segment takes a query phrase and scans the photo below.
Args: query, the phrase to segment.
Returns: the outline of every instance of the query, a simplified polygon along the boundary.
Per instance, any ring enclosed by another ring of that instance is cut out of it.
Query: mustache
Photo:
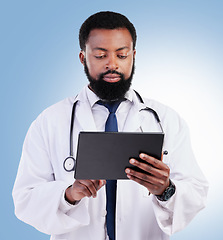
[[[121,77],[125,76],[121,73],[115,70],[109,70],[104,73],[101,73],[99,77],[102,78],[106,75],[109,74],[116,74],[120,76]]]

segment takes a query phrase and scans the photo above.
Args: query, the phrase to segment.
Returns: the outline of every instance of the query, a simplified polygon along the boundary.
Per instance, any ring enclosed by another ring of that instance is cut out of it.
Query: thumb
[[[99,180],[98,190],[106,184],[106,180]]]
[[[163,161],[163,154],[164,156],[163,152],[161,156],[161,161]]]

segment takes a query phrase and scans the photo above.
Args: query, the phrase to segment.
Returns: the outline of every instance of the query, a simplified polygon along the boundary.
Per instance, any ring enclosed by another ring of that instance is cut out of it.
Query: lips
[[[121,79],[120,75],[116,74],[106,74],[105,76],[104,74],[103,80],[107,82],[117,82]]]

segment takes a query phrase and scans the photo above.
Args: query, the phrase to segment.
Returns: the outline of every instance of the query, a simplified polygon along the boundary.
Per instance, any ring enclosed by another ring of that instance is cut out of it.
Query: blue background
[[[222,172],[223,164],[221,151],[222,143],[223,98],[222,94],[223,84],[223,45],[223,2],[215,0],[188,0],[184,1],[170,0],[146,0],[130,1],[115,0],[107,2],[98,0],[92,1],[51,0],[39,1],[22,0],[17,1],[0,1],[0,73],[1,85],[0,89],[1,99],[0,103],[1,115],[1,163],[0,186],[1,191],[0,204],[0,239],[4,240],[23,239],[42,240],[50,238],[18,220],[14,215],[14,208],[11,194],[18,166],[25,135],[31,123],[43,109],[68,96],[76,95],[87,82],[78,58],[79,51],[78,38],[78,30],[83,21],[90,15],[101,10],[113,10],[124,14],[133,22],[137,30],[138,36],[136,62],[136,73],[134,79],[133,87],[143,95],[160,101],[176,109],[188,123],[190,128],[193,147],[198,161],[210,183],[210,187],[207,208],[198,214],[185,230],[175,234],[171,239],[175,240],[220,239],[223,219],[222,192]]]

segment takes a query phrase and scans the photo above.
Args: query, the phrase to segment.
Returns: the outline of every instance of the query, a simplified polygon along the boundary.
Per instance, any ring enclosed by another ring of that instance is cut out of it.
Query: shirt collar
[[[91,107],[92,108],[95,103],[99,100],[101,99],[88,87],[90,86],[86,86],[86,91],[87,97]]]

